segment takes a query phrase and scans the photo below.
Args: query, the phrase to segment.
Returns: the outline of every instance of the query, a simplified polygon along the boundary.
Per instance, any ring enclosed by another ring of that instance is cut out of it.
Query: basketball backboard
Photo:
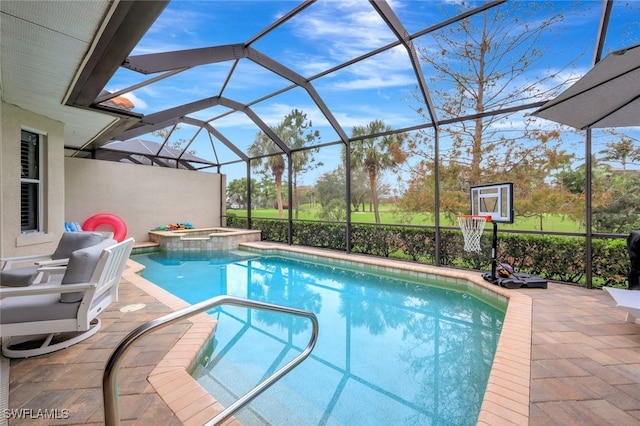
[[[490,216],[493,222],[502,223],[513,223],[513,183],[499,183],[497,184],[475,186],[470,188],[471,215]]]

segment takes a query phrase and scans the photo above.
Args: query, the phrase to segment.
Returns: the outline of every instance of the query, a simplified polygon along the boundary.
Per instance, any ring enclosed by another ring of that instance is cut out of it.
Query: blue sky
[[[307,78],[395,41],[394,35],[366,0],[320,0],[286,23],[251,45],[254,49]],[[394,129],[422,124],[423,118],[413,110],[418,105],[414,99],[416,83],[415,75],[405,49],[400,46],[315,80],[313,85],[349,136],[353,125],[364,125],[379,118]],[[131,55],[138,55],[247,42],[300,3],[295,1],[194,1],[180,0],[171,2]],[[541,11],[534,19],[544,19],[546,14],[562,9],[568,16],[541,42],[550,44],[544,61],[532,74],[565,67],[569,59],[575,64],[564,72],[577,76],[589,70],[601,5],[600,1],[587,1],[576,7],[570,1],[538,2]],[[230,61],[197,67],[128,94],[136,106],[134,111],[147,114],[219,94],[233,65]],[[270,93],[289,86],[290,82],[246,59],[242,59],[224,89],[223,96],[244,104],[252,102]],[[322,142],[332,142],[340,139],[303,89],[295,89],[250,107],[269,125],[276,125],[294,108],[304,111],[321,134]],[[388,2],[409,32],[413,33],[443,20],[444,15],[454,7],[454,1],[394,1]],[[630,2],[626,8],[614,8],[607,49],[617,49],[637,40],[638,2]],[[233,113],[212,124],[243,151],[250,145],[259,129],[243,113]],[[209,136],[201,131],[190,146],[199,156],[224,163],[238,158],[221,144],[214,141],[215,152],[211,149]],[[107,90],[116,91],[152,77],[121,69],[108,84]],[[339,158],[339,147],[323,149],[315,158],[326,166],[314,171],[311,180],[320,173],[332,169]],[[189,116],[207,121],[230,111],[225,107],[217,106]],[[195,126],[181,125],[171,138],[190,140],[195,136]],[[245,166],[222,168],[232,179],[245,176]],[[417,46],[434,47],[429,35],[414,40]],[[422,70],[429,85],[434,71],[424,66]],[[522,117],[514,116],[507,126],[519,127]],[[533,19],[526,24],[537,25]]]

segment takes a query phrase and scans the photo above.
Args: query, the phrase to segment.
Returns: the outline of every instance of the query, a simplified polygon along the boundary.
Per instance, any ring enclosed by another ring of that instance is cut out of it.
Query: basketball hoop
[[[481,252],[481,247],[480,243],[486,222],[491,222],[491,216],[467,215],[459,215],[457,218],[464,237],[464,250],[468,252]]]

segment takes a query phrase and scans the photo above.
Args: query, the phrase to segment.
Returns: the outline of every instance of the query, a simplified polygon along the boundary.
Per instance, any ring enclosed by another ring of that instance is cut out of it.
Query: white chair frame
[[[630,290],[618,288],[603,287],[603,290],[609,294],[616,302],[616,306],[624,310],[626,313],[625,321],[628,322],[635,323],[637,318],[640,318],[640,290]]]
[[[3,340],[2,349],[3,355],[12,358],[22,358],[45,354],[68,347],[85,339],[96,333],[100,327],[100,322],[97,316],[113,302],[118,300],[118,286],[134,243],[133,237],[103,250],[89,282],[76,284],[60,284],[62,274],[59,280],[26,287],[6,287],[0,288],[0,319],[2,310],[1,299],[11,297],[69,293],[82,291],[84,294],[75,317],[56,320],[36,321],[7,324],[0,323],[0,336]],[[34,349],[10,349],[13,345],[40,338],[46,336],[42,345]],[[62,332],[77,332],[81,333],[60,342],[51,344],[54,335]]]

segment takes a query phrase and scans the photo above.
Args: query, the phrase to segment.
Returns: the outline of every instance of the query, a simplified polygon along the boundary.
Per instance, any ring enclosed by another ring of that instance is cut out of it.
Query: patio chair
[[[98,315],[118,299],[118,285],[134,243],[133,237],[119,243],[110,239],[93,246],[74,251],[71,255],[64,275],[53,276],[49,282],[26,287],[0,287],[0,336],[2,340],[2,354],[10,358],[22,358],[45,354],[68,347],[82,341],[95,334],[99,329],[101,324]]]
[[[55,251],[51,254],[0,258],[0,286],[9,287],[22,287],[41,282],[47,279],[49,274],[58,272],[63,273],[68,259],[73,251],[100,243],[107,238],[112,237],[99,232],[64,232]],[[29,266],[13,267],[16,265],[27,265]]]
[[[626,311],[627,312],[625,320],[628,322],[635,322],[636,318],[640,317],[640,291],[606,287],[602,288],[616,301],[616,306]]]

